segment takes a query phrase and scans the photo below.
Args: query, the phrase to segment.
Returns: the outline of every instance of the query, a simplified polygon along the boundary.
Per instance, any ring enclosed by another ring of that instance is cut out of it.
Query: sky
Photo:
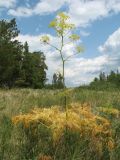
[[[64,12],[69,15],[71,22],[76,25],[76,32],[80,37],[80,43],[84,46],[85,50],[84,52],[72,58],[66,63],[65,68],[65,77],[67,86],[78,86],[82,84],[87,84],[93,80],[94,78],[98,76],[100,72],[104,72],[107,74],[112,70],[120,70],[120,0],[0,0],[0,19],[4,19],[9,20],[13,18],[16,18],[17,25],[20,30],[20,34],[17,38],[21,43],[28,42],[31,51],[36,51],[40,50],[43,51],[46,57],[46,64],[48,65],[47,78],[50,80],[47,82],[51,82],[53,73],[56,72],[61,72],[62,66],[59,54],[51,48],[47,46],[43,46],[40,42],[40,37],[45,34],[49,35],[52,43],[55,45],[59,45],[59,41],[55,34],[53,30],[48,27],[50,21],[54,19],[59,12]],[[69,55],[74,54],[73,44],[70,44],[64,48],[64,55]]]

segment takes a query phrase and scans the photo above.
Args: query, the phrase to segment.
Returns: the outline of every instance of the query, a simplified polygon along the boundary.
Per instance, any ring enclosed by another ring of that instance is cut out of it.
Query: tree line
[[[47,66],[45,62],[45,56],[43,52],[39,51],[30,52],[29,50],[29,46],[27,42],[23,45],[17,40],[16,39],[18,36],[20,32],[17,27],[17,25],[15,19],[10,20],[12,21],[1,20],[0,23],[0,87],[10,87],[8,88],[17,87],[23,87],[40,88],[44,87],[47,79],[46,76],[46,71],[48,67]]]
[[[99,75],[99,77],[95,77],[93,81],[90,83],[90,87],[96,89],[103,89],[112,88],[116,88],[120,89],[120,73],[117,69],[117,71],[112,71],[108,74],[106,74],[103,72],[102,71]]]

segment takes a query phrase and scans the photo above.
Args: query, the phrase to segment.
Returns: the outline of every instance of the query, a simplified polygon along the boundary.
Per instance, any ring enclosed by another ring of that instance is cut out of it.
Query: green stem
[[[64,73],[65,65],[65,61],[63,59],[63,84],[65,89],[65,71]]]

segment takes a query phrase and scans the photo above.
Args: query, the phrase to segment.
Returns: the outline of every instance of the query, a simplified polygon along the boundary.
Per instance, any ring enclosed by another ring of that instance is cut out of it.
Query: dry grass
[[[99,91],[78,89],[56,90],[48,90],[18,89],[14,89],[12,90],[0,90],[0,147],[0,160],[31,160],[36,160],[41,157],[38,155],[43,155],[42,158],[46,158],[51,157],[55,160],[98,160],[98,154],[99,156],[99,160],[103,159],[108,160],[120,160],[120,122],[119,118],[120,100],[120,91]],[[23,127],[21,124],[14,126],[11,121],[12,117],[16,116],[20,114],[22,122],[27,116],[27,124],[28,128]],[[67,112],[65,109],[65,95],[67,98]],[[66,127],[68,131],[68,133],[66,137]],[[32,126],[33,121],[37,123]],[[50,155],[47,157],[43,156],[45,155]]]

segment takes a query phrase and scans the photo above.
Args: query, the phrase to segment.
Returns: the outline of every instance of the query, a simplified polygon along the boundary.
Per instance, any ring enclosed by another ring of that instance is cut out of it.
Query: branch
[[[54,48],[60,52],[60,49],[53,45],[47,42],[48,45]]]
[[[61,46],[60,53],[62,61],[64,62],[64,57],[63,59],[62,51],[64,44],[63,38],[64,39],[63,35],[61,35]]]
[[[59,51],[62,61],[64,61],[64,60],[62,53],[62,49],[63,45],[62,43],[61,49],[60,49],[53,45],[47,42],[48,45],[54,48],[58,51]]]
[[[78,54],[79,53],[76,53],[67,57],[66,58],[64,61],[66,61],[70,58]]]
[[[63,45],[64,46],[72,43],[74,42],[70,41],[68,42]]]
[[[69,31],[65,33],[64,36],[65,37],[70,34],[68,33],[71,33],[71,30],[67,30]]]

